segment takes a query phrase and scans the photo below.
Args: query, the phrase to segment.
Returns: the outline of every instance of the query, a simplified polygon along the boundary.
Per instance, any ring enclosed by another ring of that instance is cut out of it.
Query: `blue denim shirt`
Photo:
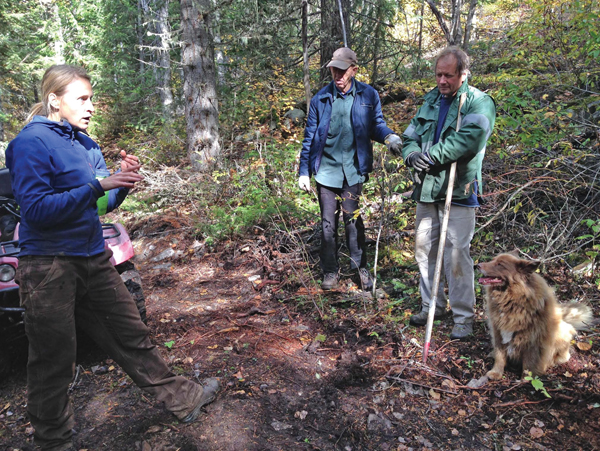
[[[383,144],[386,137],[394,132],[386,124],[381,111],[381,104],[377,91],[369,85],[353,80],[356,85],[356,95],[351,112],[351,116],[354,133],[359,174],[364,176],[372,172],[373,160],[373,151],[372,140]],[[309,176],[318,173],[330,126],[334,91],[335,87],[333,81],[317,93],[311,101],[300,155],[299,170],[299,176]]]

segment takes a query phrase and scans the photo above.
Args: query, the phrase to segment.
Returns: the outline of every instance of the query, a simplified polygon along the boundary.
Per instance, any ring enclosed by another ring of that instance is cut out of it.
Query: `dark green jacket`
[[[467,199],[474,191],[474,182],[477,181],[481,193],[482,181],[481,169],[486,147],[486,143],[492,132],[495,121],[496,110],[494,101],[490,96],[473,87],[465,81],[458,91],[450,108],[438,143],[433,145],[437,125],[441,95],[436,87],[425,96],[423,104],[403,135],[403,159],[414,152],[427,152],[430,158],[435,164],[428,173],[418,173],[412,197],[417,202],[435,202],[445,200],[451,163],[457,160],[457,170],[452,199]],[[456,133],[456,127],[459,98],[463,92],[468,93],[461,110],[461,129]]]

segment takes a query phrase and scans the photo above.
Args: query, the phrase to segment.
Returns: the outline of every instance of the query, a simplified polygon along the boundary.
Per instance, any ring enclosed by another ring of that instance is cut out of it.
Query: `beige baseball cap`
[[[336,50],[333,54],[331,61],[327,65],[327,67],[334,67],[338,68],[342,70],[346,70],[352,65],[357,65],[357,58],[356,53],[349,48],[344,47]]]

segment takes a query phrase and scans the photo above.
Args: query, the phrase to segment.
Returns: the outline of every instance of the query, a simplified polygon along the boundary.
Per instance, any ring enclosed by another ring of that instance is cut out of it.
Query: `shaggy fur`
[[[529,371],[534,375],[542,375],[553,365],[567,362],[570,357],[570,343],[576,334],[576,330],[585,329],[592,320],[592,312],[589,306],[574,302],[564,305],[557,302],[553,291],[541,276],[535,273],[540,262],[522,260],[510,254],[502,254],[487,263],[477,265],[485,277],[478,281],[485,286],[488,322],[494,348],[493,353],[495,361],[493,368],[487,373],[488,379],[496,380],[501,379],[506,363],[511,362],[522,366],[524,376]]]

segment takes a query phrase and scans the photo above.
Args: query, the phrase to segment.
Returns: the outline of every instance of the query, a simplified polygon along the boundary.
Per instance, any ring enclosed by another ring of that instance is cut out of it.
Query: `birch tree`
[[[466,48],[472,32],[472,23],[477,5],[478,0],[472,0],[468,3],[467,20],[465,26],[464,41],[463,38],[463,29],[461,24],[463,4],[463,0],[451,0],[449,24],[441,9],[443,8],[434,0],[426,0],[426,1],[439,24],[449,46],[450,45],[458,45]]]
[[[155,78],[163,112],[168,120],[172,117],[173,96],[171,85],[171,63],[170,59],[171,41],[171,29],[169,21],[169,0],[153,0],[154,12],[154,27],[156,57],[155,68]]]

